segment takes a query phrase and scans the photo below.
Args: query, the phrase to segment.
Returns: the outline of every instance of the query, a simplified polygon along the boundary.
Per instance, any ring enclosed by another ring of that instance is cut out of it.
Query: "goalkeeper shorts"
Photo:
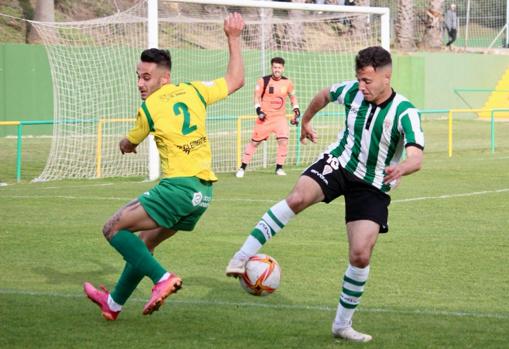
[[[274,133],[278,139],[281,138],[289,139],[289,130],[288,121],[285,116],[272,117],[268,116],[264,121],[257,119],[256,120],[251,139],[256,142],[260,142],[268,139],[271,133]]]

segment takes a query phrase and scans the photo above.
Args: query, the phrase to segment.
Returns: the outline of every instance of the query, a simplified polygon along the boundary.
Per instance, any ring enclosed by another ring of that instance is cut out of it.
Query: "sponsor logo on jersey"
[[[281,109],[284,105],[284,99],[281,97],[273,97],[275,98],[270,101],[271,106],[276,110],[277,110]]]
[[[204,136],[185,144],[177,145],[176,146],[185,153],[188,154],[197,149],[203,146],[207,143],[207,138],[208,137]]]
[[[175,91],[170,93],[163,94],[159,97],[162,102],[168,102],[172,99],[178,96],[182,95],[186,93],[186,91],[181,89],[179,89]]]
[[[387,118],[386,120],[385,118],[384,124],[384,128],[386,129],[390,129],[391,127],[391,120]]]

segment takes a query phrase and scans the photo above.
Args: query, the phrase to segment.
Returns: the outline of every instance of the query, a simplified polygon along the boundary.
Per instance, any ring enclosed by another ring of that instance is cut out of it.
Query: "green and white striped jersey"
[[[385,173],[384,169],[391,164],[399,162],[405,146],[415,146],[424,150],[424,136],[421,126],[419,111],[403,96],[393,91],[391,97],[379,106],[364,100],[364,96],[359,89],[357,81],[348,81],[331,86],[330,92],[330,100],[344,105],[346,114],[345,127],[340,131],[337,142],[329,146],[326,152],[337,158],[343,168],[357,177],[371,184],[384,192],[388,192],[394,184],[389,185],[382,183]]]

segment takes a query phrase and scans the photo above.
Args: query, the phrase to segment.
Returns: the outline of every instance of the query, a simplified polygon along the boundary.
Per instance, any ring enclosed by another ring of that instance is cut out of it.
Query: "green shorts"
[[[160,226],[168,229],[189,231],[193,230],[196,224],[209,205],[212,198],[212,182],[202,180],[196,177],[177,177],[163,179],[154,187],[150,191],[146,192],[138,197],[139,201],[149,216]]]

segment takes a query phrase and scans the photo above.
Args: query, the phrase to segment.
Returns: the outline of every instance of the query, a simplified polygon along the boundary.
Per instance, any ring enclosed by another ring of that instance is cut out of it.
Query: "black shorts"
[[[324,154],[321,158],[306,169],[302,174],[311,178],[319,184],[325,196],[323,202],[329,203],[338,197],[343,195],[345,199],[345,223],[358,220],[370,220],[380,225],[380,233],[384,233],[388,232],[388,207],[391,201],[390,196],[366,182],[358,178],[344,169],[337,158],[329,154]]]

